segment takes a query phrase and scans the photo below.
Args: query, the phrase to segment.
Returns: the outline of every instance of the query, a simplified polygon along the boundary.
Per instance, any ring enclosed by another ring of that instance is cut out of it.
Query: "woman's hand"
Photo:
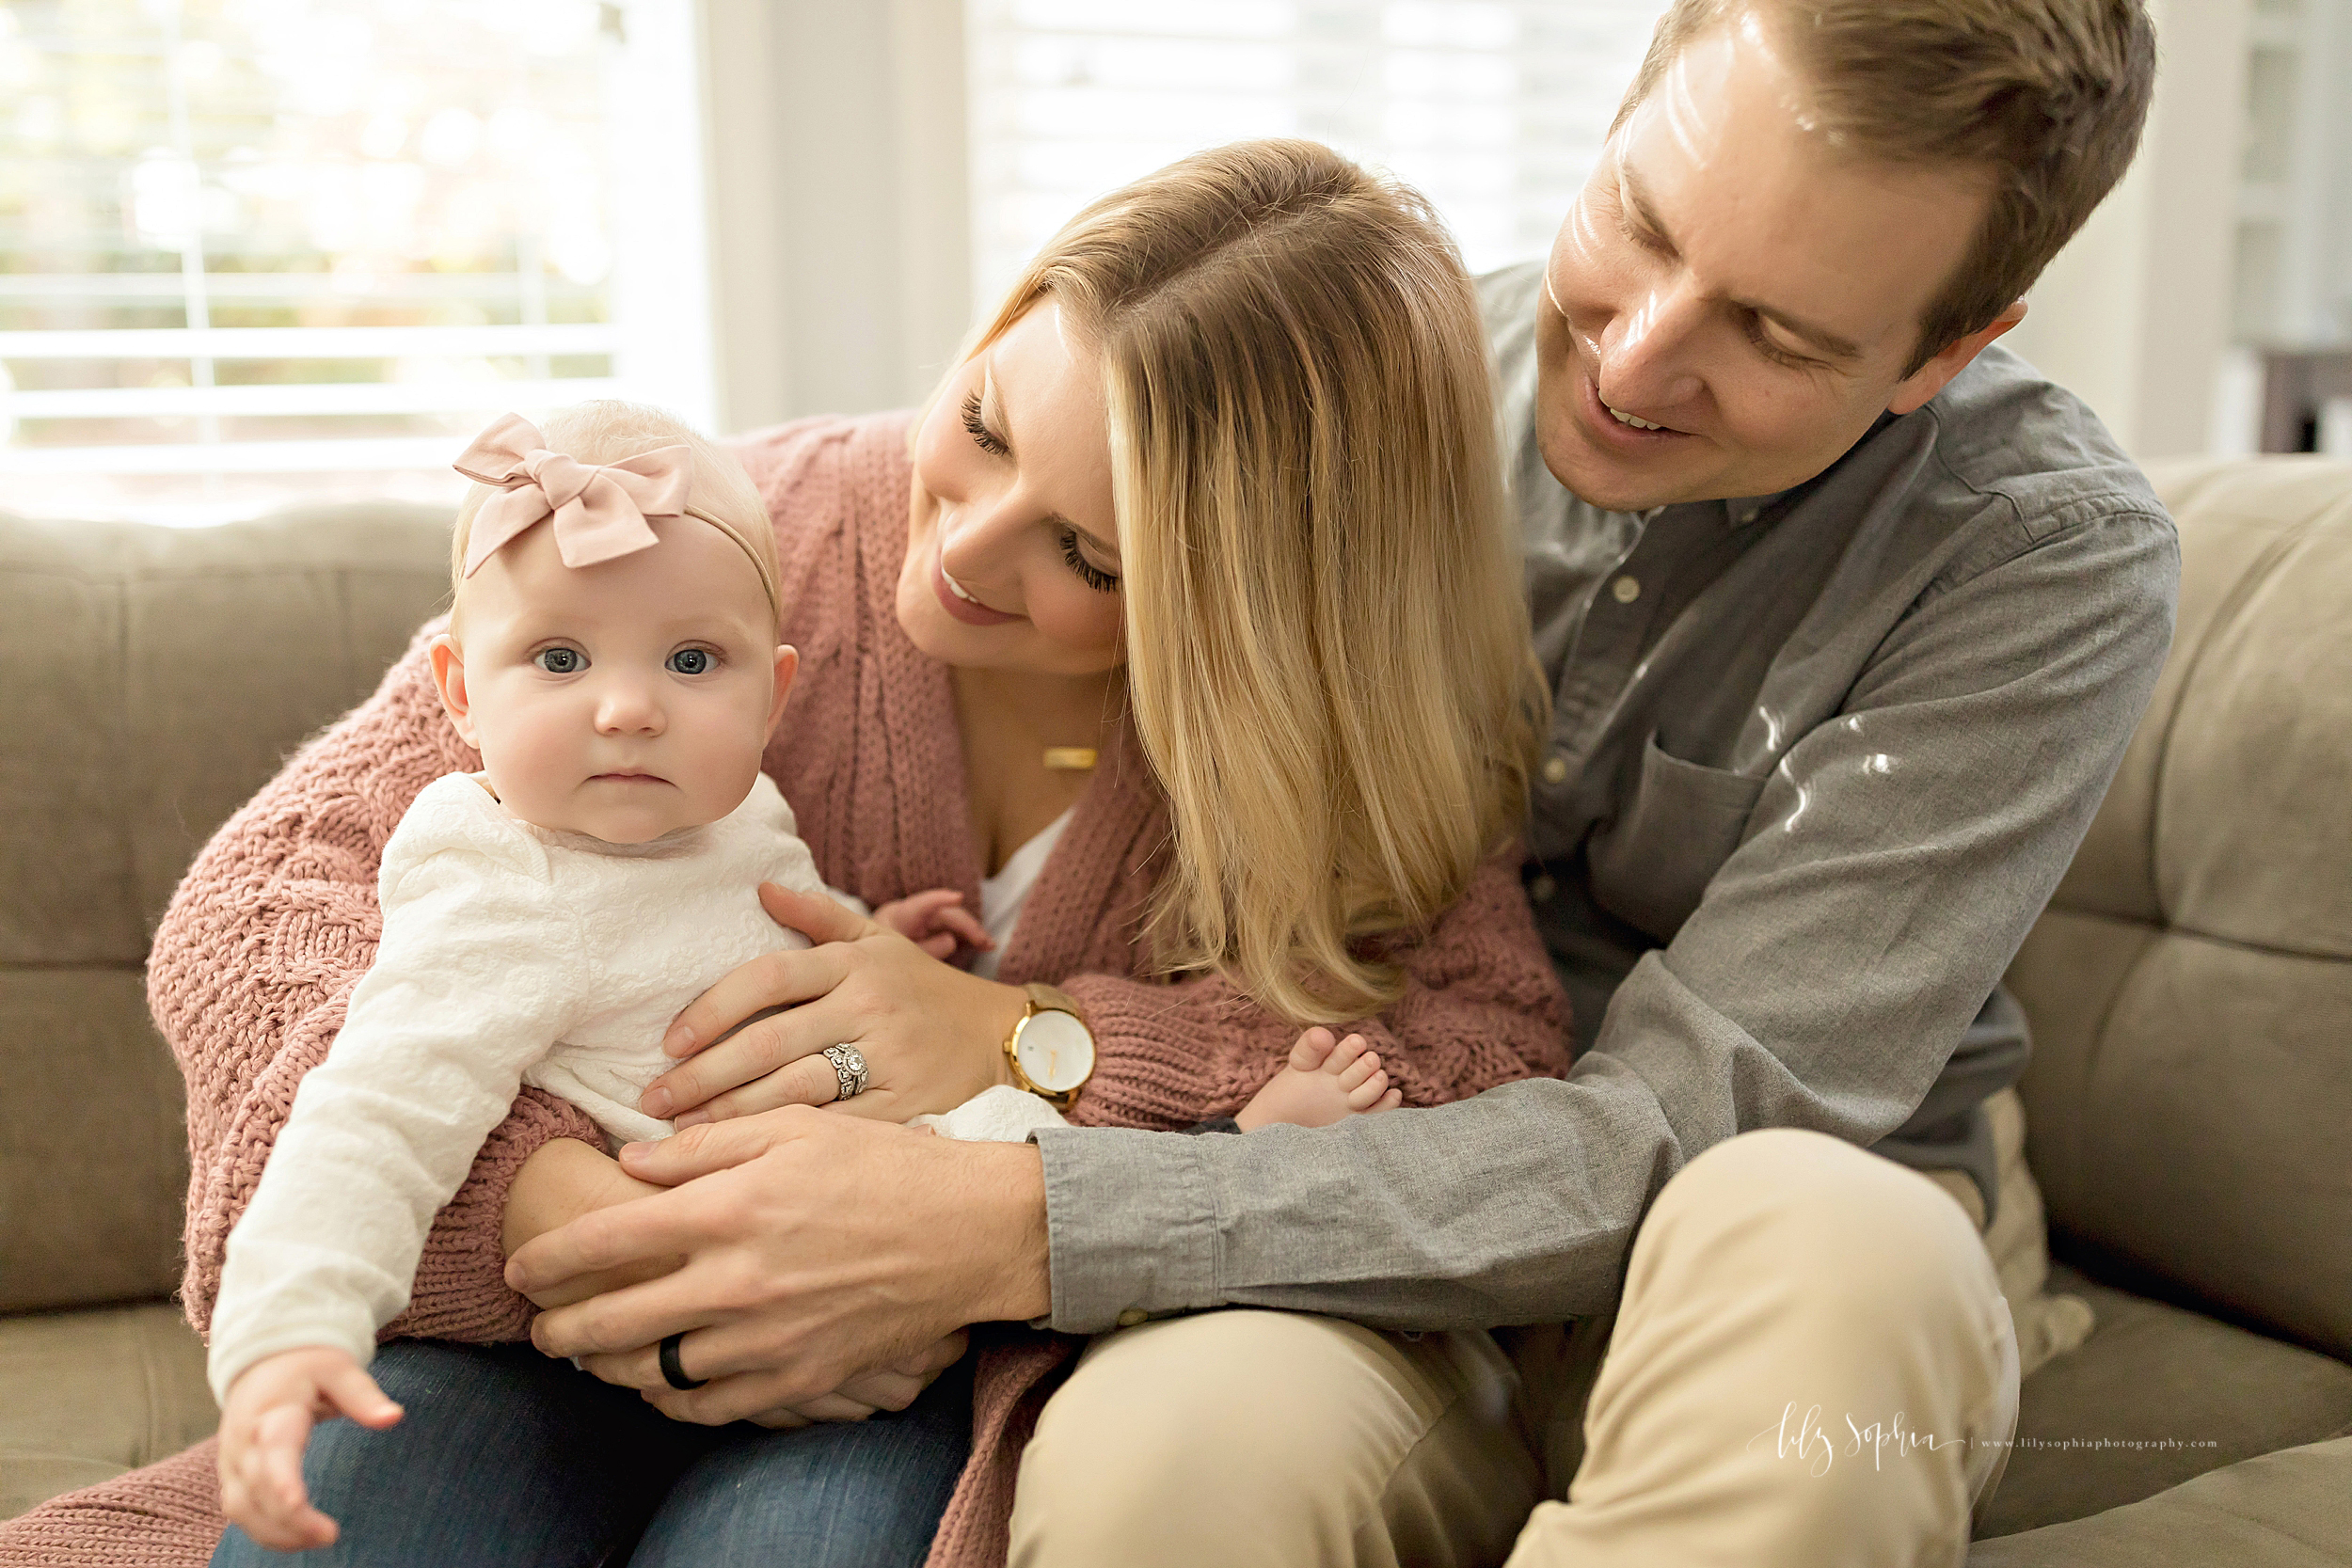
[[[961,1359],[968,1348],[968,1335],[960,1329],[907,1359],[850,1379],[832,1394],[742,1418],[775,1430],[820,1423],[862,1420],[880,1411],[900,1411],[912,1404],[937,1376]],[[628,1352],[614,1357],[583,1357],[581,1365],[595,1371],[600,1364],[617,1370],[635,1362]],[[647,1400],[674,1418],[691,1418],[670,1409],[665,1400],[677,1392],[665,1386],[644,1391]]]
[[[948,1110],[996,1083],[1009,1082],[1000,1046],[1027,1006],[1023,990],[961,972],[927,955],[915,943],[830,901],[763,883],[758,895],[771,917],[819,945],[765,955],[726,974],[681,1013],[663,1040],[665,1053],[687,1060],[648,1085],[640,1104],[647,1116],[673,1118],[680,1128],[793,1104],[824,1105],[837,1099],[838,1075],[820,1051],[835,1044],[854,1044],[868,1064],[869,1087],[841,1108],[861,1117],[896,1121]],[[787,1010],[745,1023],[754,1015],[779,1006]]]

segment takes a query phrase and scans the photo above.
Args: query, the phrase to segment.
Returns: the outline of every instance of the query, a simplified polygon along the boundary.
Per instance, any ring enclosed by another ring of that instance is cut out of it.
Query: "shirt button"
[[[1556,894],[1559,888],[1555,879],[1548,875],[1540,875],[1529,884],[1528,891],[1532,900],[1537,903],[1549,902]]]
[[[1133,1327],[1147,1321],[1148,1313],[1140,1308],[1132,1307],[1120,1312],[1116,1321],[1120,1327]]]
[[[1543,778],[1549,784],[1556,785],[1565,782],[1569,773],[1569,764],[1564,756],[1555,753],[1545,760],[1542,769]]]
[[[1620,576],[1612,583],[1612,594],[1618,603],[1629,605],[1640,596],[1641,587],[1637,579],[1630,576]]]

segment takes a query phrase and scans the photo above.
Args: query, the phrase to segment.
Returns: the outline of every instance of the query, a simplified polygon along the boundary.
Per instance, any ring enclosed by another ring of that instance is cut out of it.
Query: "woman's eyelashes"
[[[1120,578],[1117,575],[1104,570],[1087,560],[1079,547],[1078,536],[1074,529],[1065,527],[1059,531],[1060,546],[1066,562],[1074,574],[1091,589],[1104,593],[1114,592],[1119,588]]]
[[[1009,455],[1009,446],[989,429],[982,417],[981,399],[977,391],[969,392],[961,406],[963,425],[977,445],[989,453],[1000,457]]]
[[[1120,582],[1118,575],[1092,564],[1081,551],[1075,530],[1065,526],[1058,531],[1059,548],[1068,566],[1089,588],[1104,593],[1116,592]],[[976,444],[990,454],[1001,457],[1010,455],[1009,445],[989,429],[982,413],[982,399],[977,389],[967,393],[961,405],[961,422]]]

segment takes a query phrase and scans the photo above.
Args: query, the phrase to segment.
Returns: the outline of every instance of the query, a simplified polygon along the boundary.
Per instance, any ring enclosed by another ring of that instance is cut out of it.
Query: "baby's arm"
[[[572,965],[578,936],[531,871],[465,851],[464,834],[435,816],[437,785],[426,791],[386,849],[382,941],[327,1058],[303,1079],[249,1206],[230,1235],[212,1327],[209,1376],[224,1409],[240,1414],[236,1462],[223,1449],[224,1507],[236,1488],[262,1526],[307,1538],[329,1527],[282,1484],[315,1419],[341,1411],[383,1414],[389,1407],[362,1372],[379,1329],[405,1306],[432,1217],[463,1181],[482,1141],[505,1115],[524,1070],[566,1029],[584,989]],[[265,1361],[277,1370],[247,1388]]]
[[[1402,1102],[1402,1090],[1392,1086],[1377,1053],[1369,1050],[1363,1037],[1352,1034],[1335,1043],[1330,1030],[1317,1026],[1305,1031],[1294,1045],[1288,1064],[1235,1116],[1235,1124],[1245,1132],[1274,1122],[1309,1127],[1326,1126],[1349,1117],[1394,1109]]]
[[[576,1139],[553,1140],[532,1156],[530,1164],[548,1180],[516,1183],[516,1194],[504,1212],[501,1241],[504,1253],[510,1257],[527,1243],[589,1212],[670,1190],[628,1177],[614,1158]],[[671,1273],[683,1260],[680,1257],[648,1259],[571,1278],[560,1286],[530,1297],[541,1309],[551,1309]]]
[[[946,888],[930,890],[882,905],[872,913],[874,921],[915,942],[932,957],[943,960],[952,956],[960,942],[983,952],[994,948],[995,942],[978,920],[962,907],[963,895],[956,891]]]
[[[462,1183],[484,1139],[507,1113],[524,1069],[560,1037],[583,987],[572,970],[577,933],[544,907],[544,890],[453,849],[405,864],[388,846],[383,934],[374,963],[354,992],[346,1021],[326,1060],[303,1078],[246,1212],[231,1232],[211,1328],[210,1380],[223,1402],[240,1371],[264,1355],[297,1347],[336,1346],[364,1365],[379,1329],[405,1307],[432,1217]]]

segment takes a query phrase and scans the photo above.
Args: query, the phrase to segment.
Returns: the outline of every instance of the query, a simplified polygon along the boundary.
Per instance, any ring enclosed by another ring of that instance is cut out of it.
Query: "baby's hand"
[[[915,942],[933,958],[945,960],[953,955],[960,942],[985,952],[996,945],[980,922],[962,907],[962,894],[945,888],[927,891],[880,906],[874,912],[874,921]]]
[[[326,1347],[305,1347],[267,1356],[242,1372],[230,1387],[220,1423],[218,1459],[224,1513],[260,1544],[281,1552],[330,1545],[340,1533],[334,1521],[310,1505],[300,1465],[310,1432],[319,1418],[342,1414],[372,1429],[383,1430],[400,1421],[403,1412],[346,1352]]]
[[[1329,1125],[1352,1115],[1388,1111],[1402,1104],[1401,1090],[1392,1086],[1376,1053],[1370,1051],[1362,1036],[1351,1034],[1335,1045],[1330,1030],[1319,1026],[1307,1030],[1295,1044],[1287,1066],[1237,1114],[1235,1121],[1245,1132],[1274,1122],[1311,1127]]]

